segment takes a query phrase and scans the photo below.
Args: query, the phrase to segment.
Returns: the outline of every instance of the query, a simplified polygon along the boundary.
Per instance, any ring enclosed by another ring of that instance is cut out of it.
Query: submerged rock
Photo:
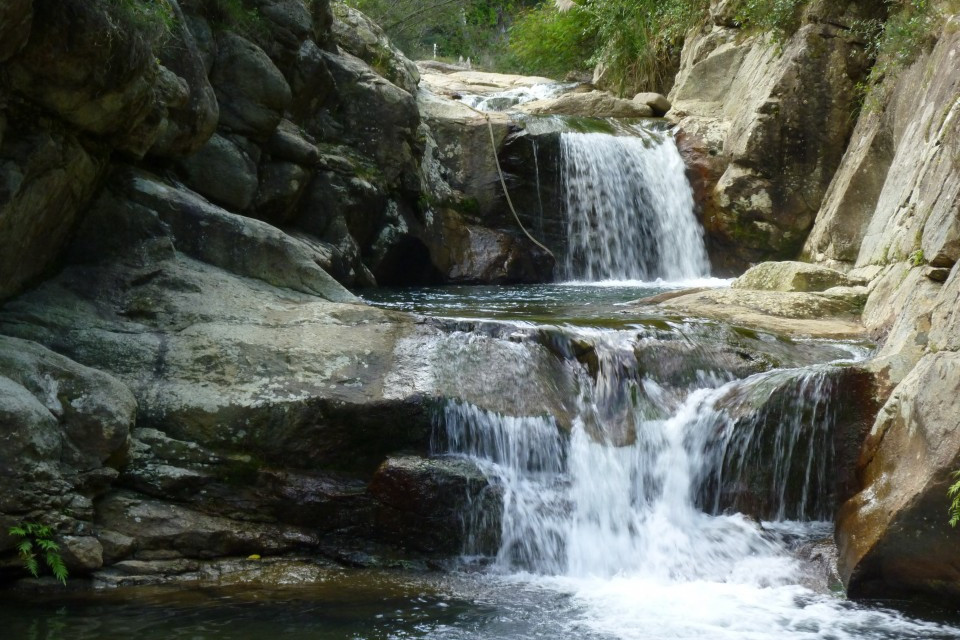
[[[501,502],[500,494],[472,462],[461,459],[430,459],[413,456],[389,457],[377,471],[370,484],[370,492],[379,504],[376,515],[376,527],[381,537],[418,551],[457,553],[463,551],[467,536],[486,539],[485,551],[492,552],[497,548]],[[486,530],[477,530],[471,526],[483,521]]]

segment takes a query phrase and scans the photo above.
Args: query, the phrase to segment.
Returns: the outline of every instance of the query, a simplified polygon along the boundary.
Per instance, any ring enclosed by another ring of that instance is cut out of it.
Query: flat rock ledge
[[[656,306],[666,313],[674,313],[717,320],[740,326],[783,334],[787,336],[842,340],[858,340],[868,337],[860,318],[868,293],[866,286],[836,286],[815,292],[745,288],[743,279],[734,283],[737,288],[697,289],[677,291],[635,301],[634,306]]]

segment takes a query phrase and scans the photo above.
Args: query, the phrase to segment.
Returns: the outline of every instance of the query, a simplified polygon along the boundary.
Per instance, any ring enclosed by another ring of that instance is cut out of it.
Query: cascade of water
[[[570,434],[563,433],[551,417],[506,417],[459,401],[448,404],[444,416],[448,452],[472,458],[503,492],[503,514],[498,566],[507,571],[520,569],[548,575],[585,576],[642,575],[660,580],[725,580],[738,575],[777,584],[790,578],[796,563],[754,523],[742,516],[715,515],[741,497],[738,491],[754,496],[753,510],[774,517],[822,517],[829,507],[830,423],[832,416],[828,367],[775,371],[682,394],[641,375],[629,341],[616,331],[591,336],[597,355],[594,367],[580,366],[580,393]],[[763,576],[754,575],[758,561],[763,560]]]
[[[703,231],[695,216],[693,194],[685,173],[685,166],[672,137],[667,134],[640,131],[639,136],[617,136],[600,133],[562,133],[561,140],[563,195],[566,202],[568,251],[566,261],[566,277],[576,280],[653,280],[658,278],[674,281],[708,276],[710,268],[704,244]]]

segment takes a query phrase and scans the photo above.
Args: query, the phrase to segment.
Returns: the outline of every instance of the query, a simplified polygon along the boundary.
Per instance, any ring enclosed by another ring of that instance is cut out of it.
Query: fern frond
[[[46,562],[52,573],[56,579],[65,585],[68,575],[68,571],[61,557],[53,551],[48,551],[45,556]]]
[[[39,565],[34,555],[31,556],[23,558],[24,566],[28,572],[34,576],[34,577],[38,577],[39,573]]]
[[[31,540],[27,539],[20,542],[16,547],[18,552],[22,556],[28,556],[32,555],[33,549],[33,544]]]
[[[24,537],[28,536],[27,530],[21,526],[14,526],[9,529],[9,535],[14,536],[20,537]]]
[[[50,538],[52,535],[52,530],[49,526],[38,524],[27,525],[32,528],[31,532],[35,537],[40,538]]]
[[[41,550],[49,552],[55,552],[60,550],[59,545],[51,539],[38,538],[36,541],[37,545]]]

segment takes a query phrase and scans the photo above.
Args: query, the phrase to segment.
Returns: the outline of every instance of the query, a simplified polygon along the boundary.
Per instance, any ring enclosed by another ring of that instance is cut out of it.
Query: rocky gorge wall
[[[426,460],[436,400],[482,393],[469,385],[481,367],[509,372],[509,351],[495,345],[473,372],[449,369],[448,329],[363,305],[345,288],[374,284],[543,281],[553,262],[520,235],[502,206],[485,117],[457,102],[430,96],[418,82],[419,73],[364,16],[321,0],[256,0],[257,21],[227,15],[214,0],[170,1],[171,15],[137,12],[114,0],[11,0],[0,7],[0,420],[0,539],[4,576],[17,576],[9,525],[39,519],[57,526],[71,571],[119,583],[195,573],[211,557],[320,550],[349,564],[368,562],[371,543],[386,541],[410,554],[448,551],[459,543],[435,532],[457,530],[461,497],[483,491],[476,471]],[[856,113],[856,89],[872,64],[852,22],[882,15],[883,2],[811,3],[797,32],[781,43],[741,30],[715,1],[710,22],[688,38],[671,101],[718,272],[735,273],[760,260],[799,257],[844,272],[822,296],[797,301],[812,322],[829,312],[843,314],[838,339],[867,335],[880,345],[869,367],[882,404],[861,452],[838,522],[841,571],[852,595],[960,594],[954,532],[946,523],[946,488],[960,462],[960,325],[960,138],[960,24],[954,14],[913,64],[878,84],[874,107]],[[519,178],[529,163],[530,137],[505,118],[492,116],[495,144],[525,212],[540,206]],[[535,389],[545,413],[563,414],[562,360],[549,345],[537,345],[529,376],[511,387]],[[722,292],[726,308],[744,300],[754,312],[768,301],[748,287]],[[773,305],[774,332],[799,325],[782,306]],[[496,390],[505,406],[520,401],[505,389]]]
[[[672,99],[681,142],[704,215],[715,266],[736,270],[753,261],[800,257],[839,279],[832,285],[780,284],[742,278],[731,291],[685,296],[663,304],[674,309],[717,315],[709,306],[723,303],[725,318],[805,331],[805,320],[835,316],[879,345],[868,366],[873,373],[881,410],[866,436],[857,467],[857,494],[842,507],[837,522],[840,572],[852,597],[919,594],[950,599],[960,594],[956,549],[959,534],[949,526],[947,489],[960,465],[960,377],[957,314],[960,307],[960,127],[960,20],[955,3],[937,2],[934,10],[944,15],[914,61],[879,78],[859,110],[856,103],[871,64],[853,27],[856,20],[884,17],[880,2],[811,3],[796,34],[777,44],[770,37],[745,34],[726,15],[731,3],[713,2],[712,22],[687,38]],[[843,312],[819,310],[811,314],[793,305],[819,304],[846,299]],[[794,273],[805,265],[760,265],[766,273]]]
[[[422,123],[416,99],[418,71],[361,15],[322,0],[260,0],[243,4],[203,0],[145,4],[106,0],[17,0],[0,6],[0,390],[0,573],[20,575],[8,528],[21,522],[45,522],[56,529],[67,565],[77,577],[110,566],[105,581],[134,582],[172,575],[194,575],[204,558],[318,549],[336,557],[381,539],[403,547],[396,524],[421,508],[425,486],[473,487],[468,473],[425,462],[382,471],[396,481],[370,481],[388,453],[428,450],[434,398],[457,377],[431,382],[431,363],[404,359],[399,344],[442,331],[361,304],[344,286],[454,281],[493,282],[547,278],[552,265],[514,231],[468,226],[442,203],[457,196],[438,174],[431,131]],[[435,500],[427,520],[443,530],[457,530],[457,499]],[[434,551],[457,540],[417,535],[409,552]],[[419,477],[417,495],[405,494],[401,483]]]

